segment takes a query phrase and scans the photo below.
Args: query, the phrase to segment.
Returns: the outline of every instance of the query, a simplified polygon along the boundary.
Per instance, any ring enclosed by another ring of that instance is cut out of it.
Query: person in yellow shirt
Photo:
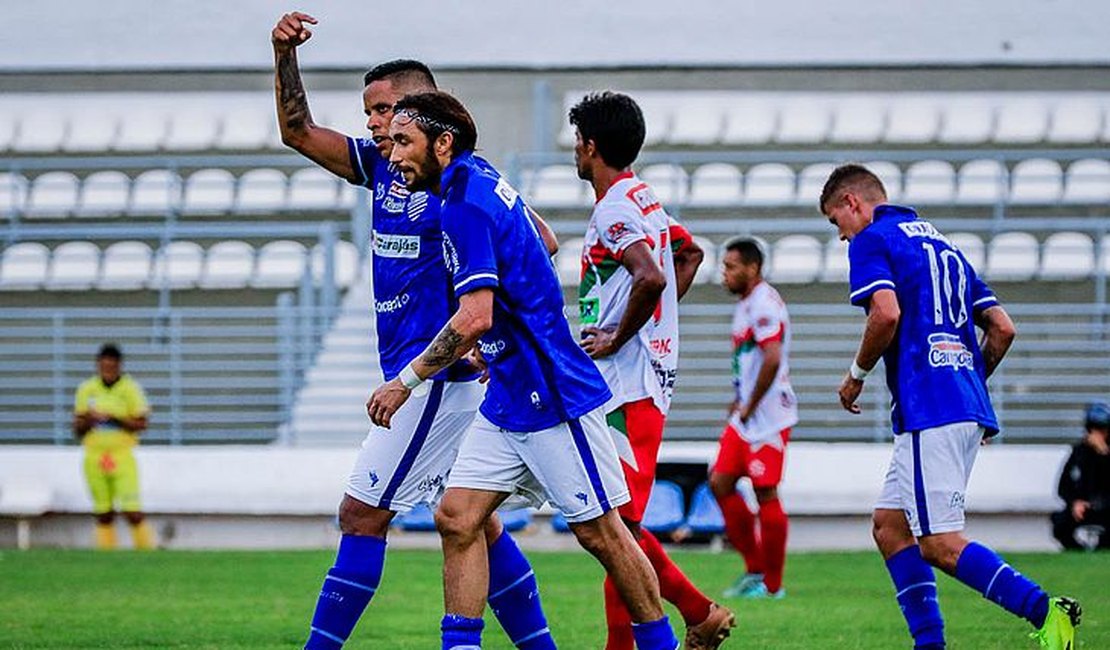
[[[141,511],[137,463],[131,449],[137,444],[139,433],[147,428],[150,409],[143,389],[130,375],[122,374],[122,353],[116,345],[109,343],[101,347],[96,358],[97,374],[82,383],[76,390],[73,429],[85,448],[84,469],[93,503],[93,513],[96,519],[95,540],[98,549],[112,549],[117,545],[114,523],[116,503],[130,525],[134,547],[138,549],[154,548],[154,534]]]

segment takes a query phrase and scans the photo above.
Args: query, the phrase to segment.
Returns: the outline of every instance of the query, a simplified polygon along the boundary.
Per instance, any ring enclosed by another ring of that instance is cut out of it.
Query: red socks
[[[759,519],[763,550],[764,582],[769,592],[773,593],[781,589],[785,562],[788,522],[787,515],[783,509],[780,500],[776,499],[760,504]]]
[[[764,573],[764,556],[759,533],[756,529],[756,520],[740,493],[733,492],[723,498],[718,497],[718,503],[721,509],[725,524],[726,534],[729,541],[744,558],[747,573]]]

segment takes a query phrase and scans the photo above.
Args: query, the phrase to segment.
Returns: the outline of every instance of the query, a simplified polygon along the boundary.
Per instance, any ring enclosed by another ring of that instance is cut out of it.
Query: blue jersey
[[[490,381],[480,412],[494,425],[513,432],[538,431],[581,416],[602,405],[610,398],[610,391],[594,363],[579,346],[564,315],[563,296],[553,264],[524,203],[515,190],[489,164],[467,152],[457,158],[444,170],[442,178],[444,253],[457,297],[486,287],[494,291],[493,327],[481,337],[478,344],[489,365]]]
[[[985,367],[976,336],[975,315],[999,302],[961,253],[930,223],[920,219],[912,209],[891,205],[876,206],[872,223],[853,238],[849,246],[851,302],[868,310],[873,293],[886,288],[894,291],[902,314],[894,340],[883,355],[892,400],[892,424],[895,434],[919,430],[971,420],[986,428],[990,436],[998,432],[998,423],[987,391]]]
[[[410,193],[406,188],[402,176],[379,152],[371,140],[348,138],[348,149],[357,184],[367,187],[373,193],[372,284],[380,362],[386,381],[391,380],[433,340],[454,310],[454,300],[448,274],[444,267],[439,201],[425,192]],[[462,380],[475,377],[469,366],[461,363],[438,375],[437,379]]]

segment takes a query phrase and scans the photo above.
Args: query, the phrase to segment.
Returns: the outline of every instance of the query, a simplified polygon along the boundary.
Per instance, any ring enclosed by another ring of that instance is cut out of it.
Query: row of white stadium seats
[[[1110,160],[1084,159],[1070,163],[1065,174],[1057,160],[1029,159],[1018,162],[1011,169],[996,159],[979,159],[963,163],[957,171],[951,163],[939,160],[925,160],[912,163],[904,171],[894,163],[883,161],[863,163],[883,179],[890,200],[914,204],[989,205],[1002,200],[1012,204],[1041,205],[1061,202],[1073,204],[1102,204],[1110,202]],[[796,174],[792,167],[779,163],[756,164],[744,171],[728,163],[708,163],[697,167],[691,174],[676,164],[657,164],[644,167],[638,175],[651,186],[663,204],[702,207],[742,205],[755,206],[816,205],[825,182],[835,166],[829,162],[809,165]],[[522,189],[536,207],[574,207],[592,205],[593,194],[571,165],[550,165],[525,176]]]
[[[1059,232],[1049,235],[1042,245],[1033,235],[1023,232],[1006,232],[993,236],[988,245],[975,233],[954,233],[948,236],[950,242],[962,252],[972,266],[990,280],[1000,281],[1057,280],[1082,279],[1092,276],[1097,270],[1097,256],[1095,242],[1087,234],[1076,232]],[[834,237],[823,243],[810,235],[786,235],[767,247],[768,257],[765,266],[767,277],[777,283],[846,282],[848,271],[847,243]],[[556,259],[556,265],[563,284],[577,285],[581,277],[583,239],[577,237],[562,244]],[[724,251],[704,238],[694,237],[706,254],[694,282],[715,283],[720,281],[718,264]],[[1110,275],[1110,234],[1101,240],[1101,265],[1104,272]]]
[[[1073,92],[1051,93],[985,92],[881,93],[697,91],[629,91],[642,108],[647,126],[647,145],[705,146],[710,145],[807,145],[824,143],[849,145],[873,143],[908,144],[938,143],[955,145],[1052,143],[1057,144],[1090,144],[1110,141],[1110,94]],[[558,137],[561,146],[574,146],[575,129],[567,123]],[[566,93],[564,103],[568,109],[582,98],[583,92]]]
[[[316,167],[297,170],[289,176],[277,169],[253,169],[237,178],[225,169],[203,169],[192,173],[184,181],[168,170],[156,169],[143,172],[133,179],[118,171],[101,171],[90,174],[83,181],[70,172],[54,171],[41,174],[30,181],[18,174],[0,173],[0,218],[6,218],[15,212],[37,218],[58,218],[70,216],[97,218],[132,215],[162,215],[172,208],[191,215],[210,215],[230,212],[247,213],[264,213],[286,210],[329,210],[350,209],[357,197],[355,187]]]
[[[197,243],[186,241],[172,242],[156,252],[143,242],[122,241],[111,244],[102,252],[95,244],[85,241],[64,242],[52,251],[40,243],[24,242],[9,246],[0,258],[0,291],[46,290],[134,290],[167,286],[173,289],[291,288],[297,285],[308,267],[317,283],[323,278],[325,253],[320,243],[309,250],[300,242],[283,240],[268,242],[257,251],[247,242],[233,240],[216,243],[206,251]],[[340,240],[335,247],[335,282],[340,287],[348,287],[357,275],[358,252],[353,244]]]
[[[8,94],[0,111],[0,150],[20,153],[105,152],[137,153],[159,151],[252,150],[281,148],[272,93],[187,93],[83,93],[76,97],[72,94]],[[365,133],[365,120],[357,92],[318,92],[309,99],[315,121],[353,135]]]

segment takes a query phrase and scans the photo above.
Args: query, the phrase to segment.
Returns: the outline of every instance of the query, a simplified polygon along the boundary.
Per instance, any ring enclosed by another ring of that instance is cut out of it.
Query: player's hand
[[[846,374],[839,389],[838,394],[842,407],[850,413],[857,414],[861,413],[861,407],[856,403],[863,388],[865,382],[852,378],[850,374]]]
[[[609,356],[617,351],[613,331],[601,329],[596,327],[587,327],[582,329],[582,339],[579,344],[587,353],[592,358],[597,359]]]
[[[471,366],[477,371],[481,373],[478,380],[480,384],[486,384],[489,380],[489,374],[488,363],[484,358],[479,348],[476,346],[462,358],[465,362]]]
[[[1083,521],[1090,506],[1089,502],[1082,500],[1075,500],[1071,507],[1071,512],[1073,519],[1077,522]]]
[[[738,409],[738,413],[740,421],[745,424],[751,417],[753,412],[753,408],[751,404],[747,404],[742,406]]]
[[[402,384],[399,379],[395,378],[377,388],[366,403],[367,413],[374,424],[385,428],[390,428],[392,415],[409,399],[411,391]]]
[[[271,40],[275,50],[286,52],[295,48],[306,41],[312,36],[312,32],[307,28],[305,24],[317,24],[318,20],[307,14],[295,11],[286,14],[280,19],[272,31]]]

